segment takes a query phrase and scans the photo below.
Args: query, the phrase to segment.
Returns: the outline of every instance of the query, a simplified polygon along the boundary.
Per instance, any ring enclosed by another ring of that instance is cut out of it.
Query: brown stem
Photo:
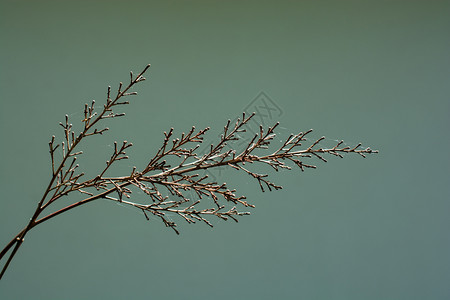
[[[0,281],[9,266],[9,265],[15,255],[22,244],[24,240],[24,238],[28,231],[35,226],[35,221],[41,211],[39,208],[38,208],[28,224],[20,233],[16,235],[16,236],[2,251],[0,257],[0,259],[8,252],[11,247],[15,244],[15,246],[13,250],[9,256],[7,261],[4,266],[0,274]]]
[[[25,235],[34,227],[45,221],[46,221],[62,213],[81,205],[103,197],[113,192],[118,188],[122,188],[130,183],[123,183],[123,184],[106,191],[102,193],[85,199],[81,201],[75,203],[57,211],[50,214],[38,220],[36,220],[42,210],[38,209],[36,211],[29,223],[23,230],[16,235],[0,253],[0,261],[6,253],[14,246],[13,250],[9,256],[0,274],[0,281],[7,269],[10,263],[20,247],[23,243]]]
[[[54,217],[62,213],[72,209],[79,206],[98,199],[103,198],[109,194],[115,191],[120,188],[126,187],[127,186],[131,183],[127,182],[122,184],[108,190],[104,192],[85,199],[75,203],[67,206],[44,217],[35,221],[35,223],[33,227]]]

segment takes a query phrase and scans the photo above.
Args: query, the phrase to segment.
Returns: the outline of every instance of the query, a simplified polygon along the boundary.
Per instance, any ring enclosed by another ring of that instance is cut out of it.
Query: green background
[[[180,132],[194,126],[221,129],[228,118],[233,119],[263,90],[284,112],[272,121],[281,121],[281,135],[314,128],[314,137],[327,136],[326,144],[342,138],[351,145],[360,142],[381,152],[364,160],[354,154],[343,159],[331,158],[328,164],[317,162],[318,170],[271,173],[271,178],[285,188],[279,192],[261,193],[256,182],[232,172],[217,175],[219,180],[229,182],[257,206],[250,216],[241,218],[239,224],[214,220],[213,230],[203,224],[189,225],[178,219],[181,236],[176,235],[155,218],[148,222],[139,212],[105,201],[89,204],[39,226],[30,233],[0,285],[0,299],[450,299],[450,191],[449,186],[450,70],[450,1],[406,1],[1,1],[0,94],[0,244],[5,244],[26,224],[49,180],[48,138],[61,132],[58,124],[67,112],[77,125],[84,103],[94,99],[103,102],[107,85],[128,80],[128,71],[140,71],[148,62],[152,64],[146,80],[136,89],[140,92],[124,110],[128,117],[108,123],[112,131],[85,146],[83,170],[93,175],[109,156],[113,141],[132,140],[131,159],[120,166],[126,172],[134,165],[141,166],[160,145],[163,131],[173,126]]]

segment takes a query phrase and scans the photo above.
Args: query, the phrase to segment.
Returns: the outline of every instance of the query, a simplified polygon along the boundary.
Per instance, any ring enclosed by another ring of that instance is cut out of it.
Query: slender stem
[[[10,263],[17,252],[18,248],[20,247],[23,242],[23,237],[26,233],[27,232],[23,232],[22,238],[18,237],[16,240],[15,246],[12,252],[8,258],[8,259],[3,268],[0,274],[0,281],[3,276]]]
[[[128,182],[126,182],[114,187],[104,192],[85,199],[75,203],[67,206],[44,217],[40,219],[36,220],[34,226],[38,225],[60,214],[79,206],[98,199],[103,198],[109,194],[115,191],[119,188],[122,188],[127,186],[131,184]]]
[[[23,244],[24,238],[27,233],[31,228],[35,226],[35,220],[38,216],[41,211],[40,209],[37,209],[35,213],[28,224],[5,248],[2,252],[0,258],[0,259],[8,252],[11,247],[15,244],[15,246],[13,250],[9,256],[7,261],[4,266],[0,274],[0,281],[3,276],[10,263],[20,247]]]
[[[122,184],[117,187],[112,188],[104,192],[94,196],[90,197],[61,209],[46,216],[38,220],[36,220],[39,214],[35,214],[26,227],[14,237],[2,251],[0,254],[0,260],[15,244],[15,246],[3,268],[0,274],[0,281],[3,276],[11,261],[17,252],[17,251],[23,243],[25,235],[34,227],[62,213],[84,204],[100,198],[103,198],[107,195],[113,192],[118,188],[124,187],[131,184],[127,182]]]
[[[0,260],[8,253],[9,249],[15,245],[13,252],[11,253],[2,270],[0,274],[0,280],[1,280],[7,269],[11,261],[19,248],[21,243],[23,242],[23,238],[25,235],[27,231],[28,226],[27,226],[14,237],[2,251],[0,254]],[[20,245],[19,243],[20,240]]]
[[[0,253],[0,260],[2,259],[5,254],[6,256],[6,254],[10,249],[12,247],[16,244],[20,236],[25,232],[26,228],[25,228],[17,234],[6,246]]]

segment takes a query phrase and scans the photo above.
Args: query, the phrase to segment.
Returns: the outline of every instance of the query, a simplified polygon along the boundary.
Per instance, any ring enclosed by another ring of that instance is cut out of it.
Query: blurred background
[[[207,140],[213,142],[228,119],[233,119],[244,111],[258,110],[266,126],[279,121],[281,137],[314,127],[311,139],[326,135],[325,145],[343,138],[349,146],[360,142],[381,152],[365,159],[353,154],[341,159],[331,157],[328,163],[317,162],[317,170],[270,173],[271,179],[285,188],[281,191],[261,193],[258,183],[233,171],[216,172],[217,180],[229,183],[256,205],[251,216],[242,217],[238,223],[213,220],[214,229],[202,224],[190,225],[175,217],[182,235],[178,236],[156,219],[146,220],[140,212],[106,201],[95,202],[44,223],[31,232],[0,284],[0,299],[413,299],[450,299],[450,190],[449,186],[450,64],[450,1],[31,1],[1,1],[0,12],[0,136],[1,140],[0,197],[0,244],[1,248],[28,222],[50,178],[48,143],[52,134],[62,137],[59,124],[67,113],[73,125],[79,124],[84,103],[94,100],[103,103],[107,87],[129,79],[128,71],[140,72],[149,62],[152,66],[129,107],[124,107],[127,117],[109,122],[110,132],[85,144],[81,169],[93,176],[109,157],[114,141],[133,141],[130,160],[121,162],[119,169],[128,173],[132,166],[140,167],[160,147],[164,131],[173,126],[178,134],[193,126],[214,128]],[[135,201],[143,201],[143,195],[136,194]],[[264,103],[276,110],[265,110]]]

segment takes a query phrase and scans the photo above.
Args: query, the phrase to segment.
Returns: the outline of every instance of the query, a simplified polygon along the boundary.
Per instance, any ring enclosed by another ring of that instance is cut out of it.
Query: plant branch
[[[216,218],[238,222],[238,217],[251,214],[239,208],[254,208],[253,204],[247,202],[245,195],[238,195],[235,189],[226,184],[210,180],[207,175],[202,176],[199,172],[224,167],[229,167],[246,174],[255,179],[263,192],[281,189],[281,186],[271,181],[269,174],[258,173],[251,168],[256,164],[268,166],[276,171],[289,170],[296,166],[302,171],[309,168],[315,169],[314,159],[327,162],[326,156],[334,156],[343,158],[345,154],[357,154],[363,157],[378,152],[358,145],[352,147],[346,146],[342,140],[331,148],[320,148],[324,136],[304,145],[312,130],[289,135],[280,145],[275,145],[274,150],[270,151],[276,136],[275,130],[279,124],[266,128],[260,125],[259,132],[248,140],[244,141],[245,127],[256,114],[244,115],[235,122],[228,120],[217,143],[209,145],[207,152],[201,155],[196,153],[203,142],[209,129],[197,130],[193,127],[178,138],[174,138],[174,128],[164,133],[162,144],[158,150],[139,171],[135,167],[124,176],[109,176],[113,165],[120,160],[127,159],[126,150],[133,145],[125,140],[121,145],[115,142],[113,152],[102,169],[92,178],[86,179],[84,173],[78,171],[77,156],[84,154],[76,149],[86,137],[104,134],[109,129],[98,127],[101,120],[123,116],[125,114],[114,112],[115,108],[129,104],[123,97],[137,95],[130,90],[138,83],[146,79],[142,77],[151,65],[147,65],[136,77],[130,72],[130,82],[125,86],[120,83],[114,97],[110,86],[107,90],[106,102],[98,112],[95,108],[95,101],[84,105],[81,133],[76,134],[67,114],[60,125],[63,129],[63,141],[56,145],[54,135],[49,143],[51,179],[26,227],[13,238],[0,253],[0,260],[10,253],[0,274],[1,279],[22,244],[27,233],[38,225],[84,204],[100,199],[105,199],[133,207],[142,212],[146,220],[150,220],[149,215],[161,220],[165,226],[170,228],[179,235],[177,224],[168,217],[173,214],[190,224],[200,222],[212,227],[211,218]],[[85,198],[55,211],[48,211],[51,204],[74,192],[80,192]],[[135,189],[146,194],[138,203],[130,200]],[[239,151],[233,147],[236,141],[245,142],[245,148]],[[62,155],[58,163],[57,153]]]

